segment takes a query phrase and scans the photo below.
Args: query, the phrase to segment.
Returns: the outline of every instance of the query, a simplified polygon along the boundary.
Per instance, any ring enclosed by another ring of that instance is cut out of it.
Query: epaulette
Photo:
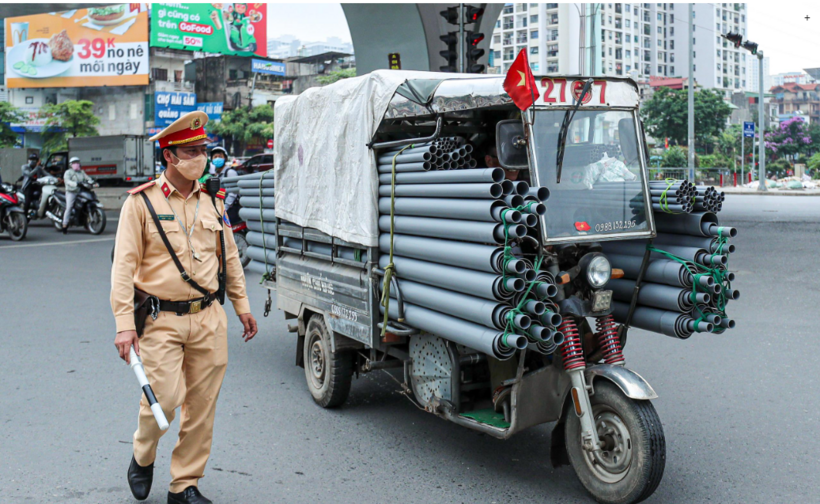
[[[155,180],[148,182],[131,189],[132,190],[126,191],[130,194],[135,194],[139,193],[148,188],[155,185],[156,184],[156,180]]]
[[[221,189],[215,194],[216,198],[223,199],[223,201],[226,197],[226,193],[225,189]],[[209,194],[204,184],[201,187],[202,192],[206,194]]]

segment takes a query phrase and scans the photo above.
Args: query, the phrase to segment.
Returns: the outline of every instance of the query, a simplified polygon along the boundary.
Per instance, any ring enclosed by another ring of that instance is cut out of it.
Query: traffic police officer
[[[156,397],[169,421],[173,421],[175,409],[181,406],[179,437],[172,454],[170,470],[172,478],[168,495],[168,503],[211,503],[198,490],[211,449],[215,408],[227,363],[227,316],[220,303],[214,302],[219,285],[218,275],[221,251],[219,232],[223,230],[225,244],[226,292],[244,328],[243,338],[247,342],[257,333],[257,324],[250,312],[245,286],[244,274],[230,226],[223,225],[224,191],[219,191],[215,202],[198,181],[207,162],[205,124],[208,120],[206,113],[197,111],[184,115],[150,140],[159,142],[166,171],[156,180],[132,189],[122,209],[116,239],[112,276],[111,302],[117,329],[115,344],[121,357],[128,363],[131,344],[142,360]],[[147,402],[143,396],[133,444],[134,452],[128,472],[128,481],[134,497],[141,501],[150,493],[158,440],[165,433],[159,429]],[[159,311],[146,319],[142,338],[137,337],[134,316],[134,287],[158,298]],[[160,226],[189,278],[209,292],[205,296],[182,276],[161,236]],[[141,194],[147,197],[158,216],[156,224]]]

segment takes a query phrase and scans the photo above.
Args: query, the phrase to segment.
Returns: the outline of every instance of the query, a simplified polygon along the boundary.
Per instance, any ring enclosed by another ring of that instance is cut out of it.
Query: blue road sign
[[[743,136],[745,137],[754,138],[755,130],[755,123],[753,122],[744,122],[743,125]]]

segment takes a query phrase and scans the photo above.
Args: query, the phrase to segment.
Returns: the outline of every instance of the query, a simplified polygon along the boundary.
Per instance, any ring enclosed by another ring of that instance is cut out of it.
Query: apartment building
[[[630,76],[638,80],[646,80],[650,77],[684,77],[688,75],[688,4],[662,3],[508,3],[504,8],[495,26],[490,47],[493,52],[490,73],[505,73],[521,49],[526,49],[534,72],[541,74],[588,74]],[[719,36],[732,30],[746,36],[746,4],[730,3],[710,4],[696,4],[694,10],[694,27],[695,79],[701,87],[723,89],[727,94],[747,87],[747,63],[753,58],[744,50],[735,48]]]
[[[749,62],[748,69],[747,86],[746,90],[755,93],[759,92],[759,75],[760,61],[754,56]],[[768,92],[772,86],[772,79],[769,68],[769,58],[765,56],[762,60],[764,85],[764,92]]]

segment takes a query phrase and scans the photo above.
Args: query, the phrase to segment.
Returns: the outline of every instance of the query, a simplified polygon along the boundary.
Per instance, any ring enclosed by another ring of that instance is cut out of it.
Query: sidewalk
[[[761,192],[756,189],[741,187],[724,186],[724,187],[714,186],[716,190],[725,192],[726,194],[753,195],[791,196],[820,196],[820,189],[770,189],[765,192]]]

